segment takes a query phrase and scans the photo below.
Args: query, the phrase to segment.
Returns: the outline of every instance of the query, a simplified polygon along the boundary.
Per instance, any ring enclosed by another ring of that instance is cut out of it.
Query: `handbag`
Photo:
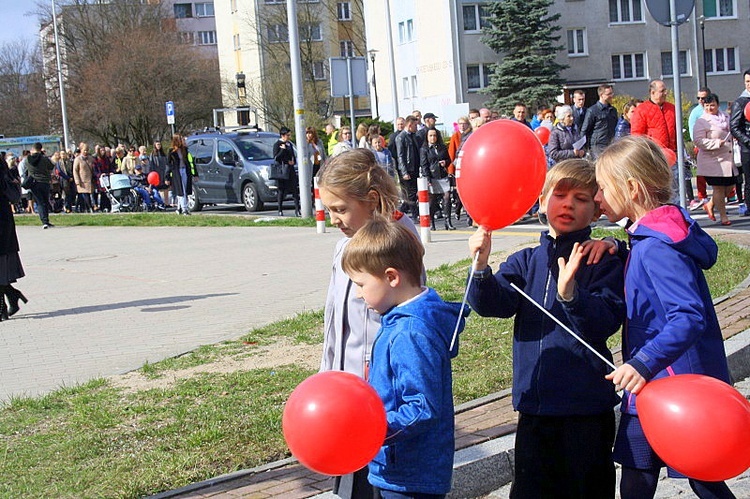
[[[20,202],[21,198],[21,190],[19,185],[11,180],[9,176],[7,176],[3,179],[3,193],[8,199],[11,204],[16,204]]]
[[[290,176],[290,166],[284,163],[272,162],[269,168],[269,174],[268,176],[270,180],[289,180]]]
[[[34,178],[29,174],[27,173],[21,184],[22,187],[29,190],[34,186],[36,182]]]

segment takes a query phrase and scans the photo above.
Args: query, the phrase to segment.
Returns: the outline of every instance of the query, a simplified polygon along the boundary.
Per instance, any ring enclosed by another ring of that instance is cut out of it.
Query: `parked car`
[[[252,130],[223,133],[216,131],[198,133],[187,137],[188,151],[192,154],[199,178],[193,185],[193,193],[189,198],[189,210],[198,212],[207,204],[243,204],[246,210],[250,212],[262,210],[265,202],[276,203],[276,186],[274,181],[268,179],[268,168],[273,159],[273,146],[278,138],[278,134]]]

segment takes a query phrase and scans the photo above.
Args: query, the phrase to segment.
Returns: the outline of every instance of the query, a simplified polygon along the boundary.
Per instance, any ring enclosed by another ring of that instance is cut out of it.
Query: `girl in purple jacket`
[[[622,465],[621,494],[622,499],[651,498],[655,495],[660,470],[665,464],[654,452],[646,440],[636,412],[635,399],[638,392],[652,379],[687,373],[708,375],[726,382],[730,381],[721,332],[703,271],[715,264],[718,248],[712,238],[706,234],[684,209],[668,204],[672,198],[672,174],[661,148],[648,138],[629,136],[613,144],[602,153],[596,164],[596,175],[600,189],[596,197],[604,214],[612,221],[627,218],[633,222],[628,230],[631,249],[625,268],[625,294],[627,317],[622,337],[623,365],[606,377],[624,390],[621,409],[623,413],[614,446],[614,460]],[[699,498],[734,498],[725,482],[706,482],[690,479],[690,486]],[[668,468],[669,477],[685,477]]]

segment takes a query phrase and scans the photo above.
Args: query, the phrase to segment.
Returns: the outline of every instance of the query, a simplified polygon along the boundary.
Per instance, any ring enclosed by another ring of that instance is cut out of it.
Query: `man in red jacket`
[[[673,104],[666,101],[668,90],[663,80],[652,80],[649,85],[649,99],[636,107],[631,122],[631,135],[646,135],[663,148],[673,151],[676,158],[677,142],[675,108]],[[673,186],[675,194],[675,203],[679,203],[678,188],[678,171],[676,163],[672,168],[674,179]]]

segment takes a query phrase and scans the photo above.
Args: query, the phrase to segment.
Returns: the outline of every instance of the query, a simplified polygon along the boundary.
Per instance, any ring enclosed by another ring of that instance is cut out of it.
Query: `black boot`
[[[18,312],[20,308],[18,303],[20,298],[24,303],[28,303],[28,299],[23,295],[23,293],[9,285],[5,288],[5,294],[8,300],[7,316],[11,316]]]
[[[5,299],[6,292],[8,287],[6,286],[0,286],[0,321],[9,319],[8,311]]]
[[[451,216],[451,208],[450,203],[447,203],[447,206],[445,210],[445,214],[444,218],[445,224],[445,229],[448,230],[456,230],[454,226],[452,225]]]

